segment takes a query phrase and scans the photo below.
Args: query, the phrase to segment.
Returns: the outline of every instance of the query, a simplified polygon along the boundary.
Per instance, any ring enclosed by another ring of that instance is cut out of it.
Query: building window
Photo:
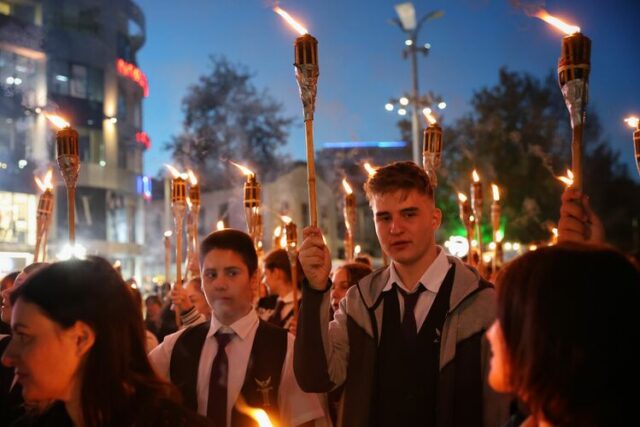
[[[0,242],[11,243],[31,244],[35,243],[36,226],[35,222],[37,201],[35,196],[21,193],[0,192]]]
[[[78,128],[80,156],[82,162],[86,162],[103,165],[105,160],[105,149],[102,130],[97,130],[85,128]]]
[[[36,5],[24,3],[25,2],[5,1],[0,1],[0,14],[12,16],[21,21],[26,23],[33,24],[37,24],[36,19]]]
[[[49,64],[48,70],[49,82],[49,88],[51,93],[99,102],[103,101],[103,72],[99,69],[79,64],[52,60]]]

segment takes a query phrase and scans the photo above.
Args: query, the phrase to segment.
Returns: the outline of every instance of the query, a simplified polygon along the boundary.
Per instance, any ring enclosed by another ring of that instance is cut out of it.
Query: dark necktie
[[[417,345],[417,328],[414,310],[420,295],[425,289],[422,284],[418,284],[418,288],[414,292],[409,294],[399,286],[396,286],[398,290],[403,297],[404,303],[404,313],[402,321],[402,327],[403,333],[411,350],[415,350]]]
[[[228,360],[225,349],[232,338],[234,333],[221,333],[219,330],[215,335],[218,345],[218,349],[212,365],[209,386],[209,392],[207,410],[207,417],[214,421],[215,427],[226,427],[227,403]]]

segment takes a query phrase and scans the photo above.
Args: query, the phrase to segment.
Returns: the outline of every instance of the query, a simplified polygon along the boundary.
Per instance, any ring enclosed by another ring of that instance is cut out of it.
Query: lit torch
[[[182,287],[182,268],[183,234],[184,218],[187,207],[187,184],[186,179],[189,177],[185,174],[181,174],[177,169],[169,165],[166,165],[173,177],[171,181],[171,192],[172,210],[174,218],[175,228],[176,254],[176,274],[174,287]],[[180,324],[179,312],[179,308],[176,304],[175,309],[177,323]]]
[[[346,260],[350,262],[353,261],[354,255],[354,239],[356,220],[356,197],[346,178],[343,178],[342,183],[345,192],[343,212],[346,230],[345,240],[344,242],[345,256]]]
[[[42,192],[39,199],[37,210],[37,232],[34,256],[34,262],[39,262],[40,248],[42,244],[42,262],[46,261],[46,251],[48,236],[48,230],[50,225],[54,203],[52,189],[53,191],[52,178],[52,171],[50,168],[43,179],[35,177],[35,181]]]
[[[189,210],[187,220],[187,238],[188,242],[187,247],[187,269],[191,278],[199,277],[200,275],[197,252],[198,254],[198,227],[199,213],[201,204],[200,199],[200,188],[198,180],[193,171],[188,170],[188,175],[190,184],[188,202]]]
[[[640,173],[640,118],[636,117],[629,117],[624,120],[630,127],[635,128],[633,134],[634,150],[638,172]]]
[[[535,16],[549,23],[567,34],[562,39],[561,55],[558,61],[558,76],[561,89],[567,107],[569,111],[572,130],[572,169],[575,175],[574,185],[578,190],[582,191],[583,172],[582,167],[583,143],[583,132],[586,115],[586,108],[588,100],[588,85],[590,69],[590,62],[591,40],[582,34],[579,27],[567,24],[541,9]]]
[[[298,289],[297,266],[298,249],[297,248],[298,243],[297,228],[296,224],[291,220],[284,225],[284,233],[286,237],[286,248],[290,263],[291,271],[291,275],[293,286],[293,308],[294,322],[297,322],[298,316]]]
[[[295,74],[298,85],[303,106],[305,127],[307,159],[307,167],[310,221],[312,226],[317,226],[317,204],[316,181],[314,158],[314,148],[313,123],[317,90],[317,83],[319,75],[317,40],[309,34],[307,29],[302,26],[285,11],[279,7],[275,7],[274,11],[282,17],[293,28],[299,33],[300,37],[296,38],[294,45],[294,60]]]
[[[73,248],[75,245],[75,194],[77,181],[80,168],[79,145],[78,140],[78,132],[74,129],[62,118],[58,116],[46,114],[46,116],[58,129],[56,134],[57,156],[57,162],[66,186],[67,190],[68,220],[69,234],[69,243]]]
[[[483,190],[482,183],[476,170],[474,169],[472,173],[472,177],[473,181],[470,188],[471,206],[475,219],[477,242],[478,240],[478,248],[480,260],[482,260],[482,241],[481,226],[483,203]]]
[[[425,109],[423,112],[429,124],[425,129],[423,135],[423,167],[429,178],[431,186],[435,189],[438,186],[437,173],[441,163],[442,139],[442,129],[429,109]]]
[[[567,171],[566,176],[559,176],[555,178],[557,179],[563,183],[568,188],[573,186],[574,182],[574,177],[575,179],[573,172],[569,169],[567,169]]]
[[[373,167],[369,162],[365,162],[363,166],[368,175],[369,179],[373,177],[376,173],[377,172],[377,168]],[[380,251],[382,256],[382,260],[385,267],[389,265],[389,261],[388,256],[384,251],[381,244],[380,246]]]
[[[473,264],[472,249],[472,242],[474,234],[475,219],[472,212],[472,209],[467,196],[463,193],[458,193],[458,197],[459,213],[460,219],[466,230],[469,251],[468,256],[468,260],[469,264]]]
[[[501,214],[500,197],[499,187],[495,184],[491,184],[492,190],[493,201],[491,207],[491,219],[493,235],[493,240],[495,247],[494,251],[494,255],[492,259],[492,271],[495,276],[497,270],[498,264],[502,264],[502,260],[498,258],[499,251],[498,250],[499,241],[498,240],[498,234],[500,227]]]
[[[244,186],[244,203],[246,220],[248,233],[252,239],[256,250],[261,247],[261,242],[263,230],[263,225],[261,211],[261,185],[257,180],[254,172],[247,168],[234,162],[229,162],[241,170],[246,179]]]

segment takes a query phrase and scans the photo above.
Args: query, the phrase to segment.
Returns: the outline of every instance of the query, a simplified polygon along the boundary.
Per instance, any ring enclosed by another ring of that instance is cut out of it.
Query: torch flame
[[[173,233],[172,232],[171,230],[168,230],[164,232],[164,236],[167,238],[171,237]]]
[[[342,183],[344,189],[347,194],[349,195],[353,193],[353,191],[346,178],[343,178]]]
[[[640,122],[640,118],[639,118],[635,116],[631,116],[624,119],[624,120],[628,125],[628,126],[633,128],[637,128]]]
[[[557,238],[558,236],[558,228],[554,227],[551,230],[551,231],[553,235],[553,236]]]
[[[219,230],[223,230],[225,227],[224,221],[222,220],[218,220],[216,225],[216,229]]]
[[[278,6],[273,9],[276,14],[278,14],[293,28],[298,32],[301,36],[308,33],[308,30],[299,23],[287,12]]]
[[[479,175],[475,169],[474,169],[472,173],[472,177],[474,182],[476,182],[476,183],[480,181],[480,179]]]
[[[179,178],[186,179],[187,175],[188,174],[183,174],[179,172],[176,168],[171,165],[167,164],[165,164],[165,165],[172,175],[174,179]]]
[[[437,123],[437,119],[435,117],[431,112],[432,111],[424,110],[423,109],[423,114],[426,119],[427,119],[428,123],[432,125]]]
[[[281,215],[280,217],[281,221],[282,221],[286,224],[288,224],[292,222],[292,218],[288,216],[284,215]]]
[[[496,202],[500,200],[500,195],[499,188],[496,184],[492,184],[491,186],[492,188],[493,200]]]
[[[465,202],[467,201],[467,196],[463,193],[458,193],[458,197],[459,201],[464,203]]]
[[[70,123],[60,116],[45,113],[45,117],[55,126],[59,129],[65,128],[70,126]]]
[[[189,177],[190,183],[193,187],[194,186],[198,185],[198,180],[196,176],[192,170],[190,168],[187,173]]]
[[[274,230],[274,237],[280,237],[282,234],[282,228],[279,224]]]
[[[42,180],[38,177],[37,176],[34,178],[36,183],[42,192],[45,192],[48,188],[49,190],[53,189],[52,180],[52,171],[50,168],[45,175]]]
[[[240,169],[243,174],[244,175],[249,177],[255,175],[253,171],[252,171],[246,167],[236,163],[232,161],[229,162]]]
[[[367,163],[364,163],[364,168],[368,174],[369,178],[370,177],[374,176],[376,172],[376,168],[374,168],[369,162],[365,162]]]
[[[542,8],[535,16],[554,26],[568,35],[578,33],[581,31],[580,27],[573,25],[568,24],[564,22],[558,18],[551,15]]]
[[[573,172],[569,169],[568,168],[566,176],[562,176],[556,177],[558,180],[562,182],[568,187],[572,186],[574,181],[574,176]]]

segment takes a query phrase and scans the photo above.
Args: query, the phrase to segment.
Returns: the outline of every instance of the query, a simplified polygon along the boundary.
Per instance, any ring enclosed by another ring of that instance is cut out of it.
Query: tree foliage
[[[262,178],[268,178],[279,166],[288,161],[288,157],[279,152],[286,142],[293,119],[284,115],[282,105],[273,98],[266,89],[260,91],[250,82],[253,75],[245,66],[229,62],[225,57],[211,57],[211,72],[200,77],[198,83],[190,86],[181,104],[184,114],[183,129],[181,133],[172,137],[165,147],[171,151],[175,161],[185,167],[190,167],[198,172],[204,181],[204,185],[210,188],[218,188],[226,186],[234,181],[228,171],[227,159],[246,164],[257,172]]]
[[[502,202],[506,238],[527,242],[547,240],[559,215],[560,197],[564,187],[554,176],[564,174],[571,161],[570,149],[571,131],[567,112],[554,74],[542,80],[525,73],[518,73],[502,68],[499,73],[499,81],[495,86],[483,88],[474,94],[471,101],[472,111],[445,130],[441,186],[438,191],[439,203],[445,211],[445,231],[450,232],[460,226],[457,216],[456,192],[460,191],[468,193],[472,169],[477,168],[484,182],[485,198],[484,222],[489,224],[490,183],[497,183],[502,190]],[[612,151],[607,141],[602,139],[598,117],[594,111],[588,111],[585,133],[585,192],[590,195],[595,209],[603,217],[610,238],[625,249],[631,246],[631,218],[639,216],[640,210],[637,201],[638,187],[628,176],[616,153]],[[490,238],[489,226],[483,237]]]

